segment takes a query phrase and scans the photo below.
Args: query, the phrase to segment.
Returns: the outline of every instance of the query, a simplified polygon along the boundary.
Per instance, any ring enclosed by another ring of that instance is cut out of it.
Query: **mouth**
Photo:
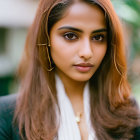
[[[75,64],[74,66],[76,69],[77,70],[80,72],[87,72],[91,70],[92,68],[93,66],[94,68],[94,65],[90,63],[78,63],[80,64]]]

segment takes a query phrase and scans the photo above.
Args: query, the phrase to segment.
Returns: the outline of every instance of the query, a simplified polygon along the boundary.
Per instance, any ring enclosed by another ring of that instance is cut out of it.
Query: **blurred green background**
[[[19,85],[18,77],[17,79],[16,73],[20,60],[24,46],[27,33],[28,29],[32,22],[35,15],[36,10],[38,2],[38,0],[9,0],[3,1],[5,0],[1,1],[0,2],[0,96],[6,95],[19,92],[18,91]],[[140,104],[140,0],[112,0],[112,2],[116,11],[122,22],[124,33],[126,49],[127,58],[128,62],[128,77],[132,90],[132,92]]]
[[[132,89],[132,93],[134,93],[134,95],[139,103],[140,105],[140,0],[112,0],[114,7],[116,11],[122,22],[122,24],[124,32],[125,41],[127,58],[128,68],[128,78]]]

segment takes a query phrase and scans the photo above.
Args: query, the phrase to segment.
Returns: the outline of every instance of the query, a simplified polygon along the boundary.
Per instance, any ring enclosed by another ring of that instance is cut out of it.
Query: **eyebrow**
[[[82,33],[84,32],[80,29],[69,26],[65,26],[61,27],[57,30],[63,30],[64,29],[65,30],[66,29],[78,32]],[[94,30],[92,33],[107,32],[107,29],[106,28],[102,28],[100,29]]]

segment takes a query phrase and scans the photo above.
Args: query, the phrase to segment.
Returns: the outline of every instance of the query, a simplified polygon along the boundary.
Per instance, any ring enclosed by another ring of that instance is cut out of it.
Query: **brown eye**
[[[103,35],[97,35],[93,36],[92,40],[95,41],[102,42],[104,40],[105,36]]]
[[[67,40],[74,40],[78,39],[78,37],[75,33],[69,32],[64,34],[64,38]]]

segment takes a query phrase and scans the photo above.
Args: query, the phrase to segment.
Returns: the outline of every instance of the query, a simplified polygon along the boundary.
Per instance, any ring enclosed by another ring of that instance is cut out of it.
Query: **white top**
[[[60,126],[58,132],[58,140],[81,140],[81,137],[79,128],[77,123],[75,117],[71,102],[70,101],[66,93],[62,82],[58,76],[56,74],[56,85],[58,100],[59,105],[60,109],[61,116],[60,117]],[[84,108],[85,113],[86,121],[88,128],[88,134],[89,132],[88,140],[95,140],[95,136],[93,128],[89,125],[91,124],[90,119],[90,115],[89,98],[89,84],[87,83],[84,89]]]

